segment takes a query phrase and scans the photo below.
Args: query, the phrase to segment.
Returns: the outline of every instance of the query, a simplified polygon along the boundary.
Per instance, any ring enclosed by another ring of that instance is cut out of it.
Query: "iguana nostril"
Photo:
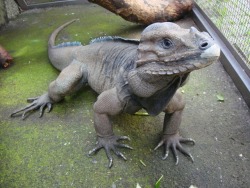
[[[202,42],[200,45],[200,49],[203,50],[207,49],[209,47],[209,43],[206,41]]]

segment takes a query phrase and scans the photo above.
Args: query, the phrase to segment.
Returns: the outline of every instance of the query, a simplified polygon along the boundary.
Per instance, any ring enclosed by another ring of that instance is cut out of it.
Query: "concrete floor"
[[[224,187],[228,188],[241,187],[250,187],[250,162],[250,112],[240,94],[219,62],[201,70],[192,73],[190,81],[182,90],[187,102],[181,129],[181,134],[186,137],[190,137],[196,140],[196,146],[185,146],[192,154],[194,158],[194,163],[181,154],[179,165],[175,166],[172,154],[166,161],[160,160],[163,153],[161,149],[155,152],[153,149],[160,139],[163,119],[163,114],[156,117],[129,115],[124,114],[113,118],[114,130],[119,135],[128,135],[132,140],[128,143],[135,149],[131,151],[122,150],[129,161],[125,162],[114,155],[114,165],[111,170],[106,167],[108,163],[104,151],[100,151],[97,155],[90,157],[86,154],[95,145],[95,132],[93,126],[93,115],[92,106],[97,96],[91,89],[86,88],[75,94],[68,97],[62,102],[54,106],[53,111],[42,118],[38,118],[38,113],[31,114],[24,122],[20,117],[10,118],[9,113],[26,105],[26,99],[43,94],[47,89],[49,83],[57,77],[58,73],[49,63],[47,55],[47,41],[50,34],[56,27],[69,20],[76,18],[81,19],[64,30],[58,37],[58,43],[64,41],[81,41],[86,44],[91,38],[104,35],[115,35],[134,38],[138,38],[143,27],[123,20],[119,17],[95,5],[86,4],[81,6],[74,6],[27,11],[0,30],[0,42],[11,54],[15,60],[13,66],[6,70],[0,70],[0,187],[28,187],[102,187],[134,187],[138,184],[142,187],[153,187],[158,179],[162,176],[161,187]],[[185,27],[189,27],[194,24],[189,17],[177,23]],[[216,95],[223,95],[225,102],[219,102]]]

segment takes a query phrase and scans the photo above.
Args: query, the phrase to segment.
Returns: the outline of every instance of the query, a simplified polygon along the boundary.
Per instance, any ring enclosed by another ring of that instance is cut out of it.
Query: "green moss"
[[[52,121],[43,120],[39,119],[34,123],[28,120],[24,122],[15,121],[10,123],[2,123],[0,135],[1,139],[0,149],[1,153],[1,171],[0,178],[2,187],[67,187],[71,186],[76,187],[82,187],[82,185],[88,185],[91,187],[110,187],[114,181],[116,185],[137,185],[133,178],[137,174],[139,162],[139,158],[133,157],[135,161],[130,161],[124,162],[114,156],[115,160],[115,164],[112,171],[106,168],[107,160],[103,151],[100,151],[100,154],[91,158],[86,155],[88,149],[93,146],[93,129],[89,126],[89,122],[81,124],[81,126],[77,123],[73,123],[67,119],[76,119],[72,113],[61,123],[51,123]],[[142,177],[139,175],[137,181],[143,184],[146,180],[146,176]],[[132,159],[131,153],[130,155],[124,150],[125,154]],[[130,168],[129,172],[125,172],[128,167]],[[131,177],[133,170],[136,173]]]

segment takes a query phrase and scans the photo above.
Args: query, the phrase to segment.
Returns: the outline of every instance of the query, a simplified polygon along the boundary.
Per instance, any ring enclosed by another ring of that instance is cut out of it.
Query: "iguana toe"
[[[31,103],[39,98],[40,97],[35,97],[33,98],[28,98],[27,101],[29,103]]]
[[[88,155],[92,155],[96,153],[96,152],[102,148],[104,147],[100,145],[99,145],[97,146],[88,152]]]
[[[32,104],[32,106],[24,111],[23,110],[22,117],[23,121],[28,115],[28,113],[39,108],[40,107],[35,104]]]
[[[175,160],[175,164],[178,165],[179,161],[179,157],[177,153],[177,149],[178,150],[183,154],[187,156],[191,159],[192,162],[194,162],[194,160],[192,156],[181,144],[182,143],[190,143],[195,144],[195,142],[193,139],[187,138],[183,138],[178,135],[179,134],[176,134],[172,135],[164,135],[162,139],[159,143],[154,150],[156,150],[160,147],[164,145],[165,145],[165,153],[163,157],[162,158],[164,161],[169,155],[169,149],[171,149],[173,153]]]
[[[47,103],[43,104],[40,108],[40,116],[38,117],[42,117],[44,112],[45,108],[48,108],[48,112],[50,112],[52,108],[52,104],[50,103]]]
[[[121,148],[125,148],[133,150],[134,149],[130,146],[125,144],[117,144],[117,146]]]
[[[195,145],[195,141],[193,139],[189,138],[180,138],[180,143],[193,143],[191,144]]]
[[[129,140],[130,142],[130,138],[127,136],[120,136],[116,138],[118,139],[116,140]]]

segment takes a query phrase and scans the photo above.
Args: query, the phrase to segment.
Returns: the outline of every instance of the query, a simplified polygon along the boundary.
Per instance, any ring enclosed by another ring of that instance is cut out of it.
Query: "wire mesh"
[[[202,9],[213,22],[221,32],[227,39],[235,49],[242,58],[248,67],[250,69],[250,1],[248,0],[194,0]]]

